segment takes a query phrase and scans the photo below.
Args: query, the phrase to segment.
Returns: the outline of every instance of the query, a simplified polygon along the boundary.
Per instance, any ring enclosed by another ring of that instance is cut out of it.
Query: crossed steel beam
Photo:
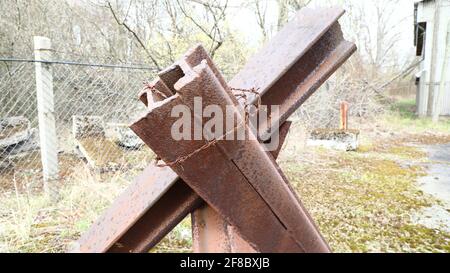
[[[274,159],[280,151],[275,151],[272,155],[265,153],[259,141],[222,141],[172,167],[158,167],[151,164],[93,225],[78,241],[78,252],[147,252],[191,212],[193,214],[194,250],[200,252],[330,252],[328,246]],[[236,77],[227,84],[209,57],[201,46],[197,46],[173,66],[162,72],[153,84],[158,93],[143,93],[140,98],[151,110],[131,127],[157,155],[167,162],[171,162],[205,145],[204,141],[185,141],[177,142],[168,136],[174,121],[169,112],[176,103],[191,106],[193,96],[202,96],[206,104],[229,105],[239,108],[239,102],[235,99],[230,87],[242,89],[257,89],[263,105],[280,105],[280,118],[259,125],[258,129],[264,140],[269,138],[275,124],[281,124],[282,138],[288,132],[287,118],[306,101],[335,70],[351,56],[356,49],[355,45],[344,40],[338,20],[345,12],[339,8],[313,10],[303,9],[281,30],[279,34],[251,59]]]

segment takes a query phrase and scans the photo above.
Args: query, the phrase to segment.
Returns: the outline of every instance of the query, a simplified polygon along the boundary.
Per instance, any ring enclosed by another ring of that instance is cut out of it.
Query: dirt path
[[[431,162],[426,164],[428,175],[420,178],[418,182],[422,191],[433,196],[439,200],[441,204],[424,209],[414,217],[416,222],[429,228],[438,229],[450,232],[450,142],[449,144],[426,146],[424,147]]]

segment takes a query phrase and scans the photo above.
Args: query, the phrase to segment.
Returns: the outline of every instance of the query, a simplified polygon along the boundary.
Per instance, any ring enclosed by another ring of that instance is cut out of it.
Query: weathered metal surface
[[[225,229],[229,230],[223,240],[227,240],[230,245],[216,241],[221,235],[213,237],[209,234],[203,234],[210,231],[217,233],[217,229],[208,225],[208,229],[198,230],[195,223],[193,224],[194,244],[194,252],[201,252],[209,251],[214,252],[225,252],[233,247],[233,252],[248,252],[253,248],[213,210],[203,202],[201,198],[179,178],[174,181],[175,177],[171,169],[149,166],[137,180],[115,202],[112,206],[116,208],[124,204],[149,204],[154,199],[154,204],[148,208],[143,206],[141,211],[137,210],[138,206],[127,207],[128,212],[119,217],[112,208],[106,211],[103,217],[97,220],[92,227],[100,227],[111,224],[106,219],[115,219],[115,225],[111,225],[104,229],[92,229],[79,240],[79,244],[86,247],[78,250],[84,252],[147,252],[152,248],[183,219],[197,208],[202,206],[207,212],[201,215],[212,215],[213,221],[204,220],[203,225],[222,222]],[[280,149],[290,126],[289,122],[280,128]],[[130,197],[129,192],[150,192],[146,189],[152,189],[154,194],[150,196],[144,194]],[[208,249],[197,247],[198,237],[203,235],[202,240]],[[163,177],[169,174],[166,179],[156,181],[153,177],[156,173],[160,173],[159,177]],[[140,220],[134,223],[131,221],[133,217]],[[127,230],[122,234],[116,232],[120,230]],[[102,239],[102,236],[111,238],[111,240]],[[170,187],[165,193],[165,185]],[[205,236],[212,239],[205,241]],[[271,153],[276,157],[277,151]],[[98,239],[91,241],[94,237]]]
[[[356,49],[354,45],[344,40],[340,27],[337,20],[343,13],[336,10],[329,11],[331,21],[335,20],[331,25],[316,26],[314,29],[316,33],[325,32],[325,34],[314,43],[308,43],[309,41],[305,39],[303,45],[299,45],[294,42],[289,42],[279,45],[279,50],[285,52],[292,53],[296,50],[303,51],[308,47],[311,47],[306,54],[301,56],[284,76],[276,82],[268,89],[261,87],[264,83],[268,86],[270,77],[259,77],[255,78],[250,76],[246,78],[241,76],[244,72],[253,75],[259,69],[265,66],[260,62],[268,55],[273,54],[271,50],[264,50],[253,58],[250,62],[238,76],[231,81],[230,85],[237,86],[241,88],[256,88],[260,90],[263,105],[281,105],[281,114],[280,119],[276,122],[282,122],[298,108]],[[287,27],[272,41],[272,46],[285,37],[289,37],[293,39],[299,39],[294,35],[285,35],[296,27]],[[308,26],[313,19],[315,22],[318,14],[312,12],[308,18],[302,14],[298,15],[302,18],[301,22]],[[276,63],[276,68],[268,72],[281,71],[290,65],[288,61],[286,62],[281,61]],[[266,130],[271,125],[265,124],[260,127],[261,135]],[[291,47],[295,44],[294,48],[283,50],[287,47]],[[203,241],[211,236],[205,235]],[[257,73],[261,76],[265,73]],[[249,250],[244,248],[243,252]],[[210,228],[214,231],[214,226]],[[213,241],[209,242],[214,245]]]
[[[236,229],[231,226],[211,207],[206,204],[192,214],[193,246],[194,253],[254,253],[256,252],[239,234]],[[279,146],[276,150],[271,152],[271,154],[275,159],[278,157],[287,136],[292,123],[288,121],[279,128]]]
[[[257,253],[257,251],[247,242],[241,237],[236,229],[225,221],[213,208],[206,204],[192,213],[193,249],[193,253]]]
[[[238,232],[233,226],[229,225],[227,227],[228,236],[230,244],[231,253],[258,253],[251,245],[240,236]]]
[[[330,8],[312,9],[304,8],[298,12],[294,18],[261,50],[257,54],[253,56],[236,77],[229,82],[229,86],[246,89],[255,88],[259,88],[259,92],[263,95],[283,77],[286,73],[292,67],[309,52],[312,54],[320,54],[320,52],[315,52],[311,51],[315,44],[322,38],[327,36],[326,33],[330,28],[337,24],[337,20],[346,12],[340,8]],[[316,68],[310,66],[310,70],[304,72],[311,73]],[[268,70],[267,66],[271,67]]]
[[[231,161],[239,170],[239,171],[252,186],[258,194],[270,208],[298,245],[302,251],[309,252],[326,252],[330,250],[318,231],[312,220],[298,200],[286,184],[284,178],[280,173],[280,170],[263,149],[263,146],[256,141],[246,140],[248,141],[221,141],[217,144],[226,155],[227,159]],[[236,229],[239,230],[241,235],[245,236],[240,227],[233,224]],[[219,105],[219,100],[211,100],[210,104]],[[206,200],[206,195],[203,195],[191,185],[197,192],[200,196]],[[205,86],[212,82],[206,80],[200,85]],[[207,78],[207,75],[201,75],[201,78]],[[218,85],[214,90],[219,90]],[[190,90],[192,94],[196,91]],[[252,213],[250,210],[245,213]],[[216,194],[221,194],[221,192],[216,192]],[[190,181],[184,180],[189,184]],[[218,210],[219,214],[222,211]]]
[[[290,129],[292,125],[292,122],[290,121],[286,121],[280,126],[278,135],[279,139],[278,148],[275,150],[270,152],[274,159],[278,159],[280,153],[282,149],[289,132]]]
[[[344,101],[345,102],[341,102],[340,107],[340,130],[347,130],[349,129],[348,124],[348,111],[349,105],[348,103]]]
[[[259,128],[260,135],[263,139],[268,138],[268,133],[271,127],[270,122],[281,124],[285,121],[325,82],[356,50],[355,45],[344,40],[342,34],[339,24],[335,23],[325,34],[322,38],[321,38],[290,68],[288,72],[262,95],[262,105],[280,105],[280,114],[277,120],[270,120],[268,124],[261,124]]]
[[[169,168],[161,168],[150,165],[144,171],[128,188],[125,192],[118,197],[111,206],[92,226],[93,227],[83,235],[78,242],[79,247],[75,251],[92,253],[105,252],[109,250],[139,219],[165,194],[178,179],[178,176]]]
[[[228,228],[229,224],[211,207],[205,203],[202,207],[193,212],[191,215],[192,222],[193,248],[193,253],[231,253],[231,244],[228,232]]]
[[[156,245],[180,222],[193,211],[200,207],[205,202],[179,178],[175,183],[141,218],[124,234],[118,239],[116,243],[109,248],[107,252],[122,252],[140,253],[147,252]]]
[[[285,213],[281,211],[280,203],[274,202],[269,205],[267,201],[273,201],[267,192],[255,190],[255,186],[259,188],[268,181],[256,181],[251,175],[250,168],[246,169],[239,156],[240,149],[245,153],[244,147],[252,146],[258,152],[257,156],[264,158],[268,157],[257,141],[221,141],[219,145],[213,145],[199,152],[195,156],[189,157],[182,163],[171,166],[188,185],[196,191],[205,201],[238,230],[241,236],[259,251],[264,252],[303,252],[307,246],[301,245],[284,226],[277,216],[282,216],[289,223]],[[171,111],[175,105],[186,105],[193,109],[194,97],[202,97],[205,105],[218,105],[224,110],[227,105],[231,106],[235,105],[229,90],[225,90],[206,62],[202,63],[191,70],[183,69],[185,76],[176,83],[175,87],[177,94],[154,107],[147,115],[131,126],[135,133],[166,162],[172,162],[201,148],[205,145],[205,141],[194,141],[190,140],[176,141],[171,136],[172,125],[177,119],[171,117]],[[278,170],[267,165],[253,166],[252,172],[257,172],[265,169],[264,173],[274,179],[268,187],[277,195],[292,199],[290,191],[285,188],[286,184],[274,171],[278,174]],[[284,203],[286,209],[291,210],[292,200],[287,199]],[[257,155],[246,151],[250,156],[249,161]],[[199,164],[199,162],[211,162],[211,164]],[[302,223],[294,214],[298,224]],[[239,149],[233,148],[239,143]],[[261,164],[271,164],[263,161]],[[251,178],[246,177],[241,170]],[[277,214],[272,211],[275,207]]]
[[[354,45],[346,42],[338,35],[332,36],[340,42],[332,43],[330,47],[325,47],[328,35],[332,33],[331,28],[338,29],[337,19],[343,14],[340,9],[321,11],[303,11],[299,13],[298,18],[287,26],[286,37],[278,37],[279,42],[272,42],[259,54],[251,60],[243,71],[236,76],[230,84],[231,87],[242,88],[257,88],[261,91],[264,104],[272,105],[276,102],[281,102],[282,110],[281,116],[283,120],[306,100],[309,95],[320,86],[322,82],[331,75],[334,70],[352,54],[355,49]],[[164,83],[161,79],[157,79],[155,86],[163,94],[154,100],[161,100],[174,93]],[[156,238],[161,238],[169,231],[169,227],[155,235],[151,230],[146,230],[147,235],[154,238],[147,238],[147,242],[154,242]],[[144,103],[149,104],[147,97],[148,92],[144,92],[140,98]],[[259,66],[259,69],[272,71],[251,71],[254,66]],[[180,206],[189,206],[184,204],[174,199],[172,201]],[[193,192],[188,190],[183,194],[188,195]],[[287,38],[289,46],[283,46]],[[313,52],[318,49],[326,51],[323,52]],[[270,125],[261,127],[265,131]],[[156,206],[160,199],[154,200]],[[146,191],[152,191],[151,185]],[[142,249],[151,248],[151,244]],[[131,221],[137,222],[139,217]],[[166,216],[172,214],[167,211]],[[314,65],[319,65],[319,70]],[[147,207],[147,212],[152,206]],[[164,221],[164,216],[162,216],[161,221]],[[313,58],[318,55],[322,57]],[[278,65],[273,65],[275,61]],[[319,46],[315,46],[319,42]]]

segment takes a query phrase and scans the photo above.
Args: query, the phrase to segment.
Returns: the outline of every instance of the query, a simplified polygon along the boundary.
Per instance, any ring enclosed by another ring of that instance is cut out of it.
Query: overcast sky
[[[408,58],[413,50],[413,18],[414,4],[415,0],[399,0],[397,1],[385,1],[389,9],[393,9],[395,15],[392,19],[393,28],[397,28],[396,32],[398,32],[400,41],[395,49],[400,59],[404,59]],[[256,46],[261,38],[261,33],[255,20],[255,16],[247,9],[232,8],[237,5],[241,0],[230,0],[230,14],[233,18],[231,27],[242,34],[243,37],[251,44]],[[376,30],[376,25],[373,10],[374,3],[381,0],[312,0],[309,7],[322,6],[335,6],[337,5],[344,6],[348,4],[362,5],[368,20],[369,26],[372,30]],[[273,17],[271,24],[276,25],[277,5],[275,0],[262,0],[267,2],[267,16],[269,20]],[[344,29],[345,33],[351,31],[351,29]]]

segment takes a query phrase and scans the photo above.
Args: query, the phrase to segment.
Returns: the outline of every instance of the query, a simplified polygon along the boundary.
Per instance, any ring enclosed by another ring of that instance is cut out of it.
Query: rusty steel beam
[[[192,229],[193,253],[231,253],[231,244],[228,232],[228,228],[229,224],[211,207],[205,202],[204,205],[191,213]]]
[[[117,241],[107,252],[116,252],[121,253],[125,252],[134,253],[139,253],[148,252],[152,247],[157,245],[165,236],[170,231],[190,213],[204,204],[203,200],[193,191],[182,180],[178,180],[143,216],[123,235]]]
[[[98,218],[92,227],[85,233],[82,236],[77,243],[78,247],[72,250],[75,252],[82,252],[95,253],[108,251],[134,224],[138,222],[148,209],[154,207],[156,202],[166,193],[171,191],[172,187],[179,178],[170,168],[159,168],[150,164],[143,172],[127,189],[125,192],[120,195],[102,216]],[[156,206],[161,206],[157,203]]]
[[[172,137],[172,125],[178,120],[171,115],[173,107],[183,105],[194,111],[194,98],[202,97],[205,105],[214,105],[222,108],[223,120],[228,120],[229,115],[234,115],[238,127],[244,126],[248,134],[252,134],[246,124],[242,125],[244,118],[240,113],[235,97],[205,59],[199,65],[192,67],[180,63],[184,75],[175,85],[176,94],[151,108],[149,113],[130,127],[150,148],[166,162],[177,162],[170,167],[212,207],[238,230],[240,235],[257,250],[263,252],[329,252],[329,248],[313,221],[294,193],[286,184],[285,178],[278,167],[263,149],[262,145],[256,140],[221,140],[205,148],[205,141],[187,140],[176,141]],[[204,125],[204,120],[194,116],[192,121]],[[234,107],[234,113],[229,113],[229,105]],[[204,165],[198,162],[212,162]],[[269,234],[273,240],[267,240]],[[235,208],[232,204],[239,204]]]
[[[278,170],[270,165],[272,164],[258,142],[250,140],[240,141],[220,141],[204,150],[205,140],[188,140],[176,141],[171,137],[173,124],[178,120],[170,115],[176,105],[184,105],[194,110],[194,97],[203,97],[205,105],[218,105],[226,115],[235,115],[236,124],[242,124],[243,119],[236,106],[235,99],[223,85],[205,60],[198,65],[194,67],[183,67],[184,76],[175,85],[177,94],[154,106],[146,115],[131,126],[132,130],[158,155],[166,162],[175,162],[171,167],[186,183],[223,217],[237,229],[241,235],[259,251],[264,252],[302,252],[307,251],[322,252],[328,248],[319,234],[293,198],[284,181],[278,174]],[[227,113],[226,106],[235,106],[234,113]],[[177,162],[179,158],[191,154],[183,162]],[[203,120],[193,117],[193,121],[203,124]],[[201,162],[211,162],[211,164],[198,164]],[[228,120],[225,115],[223,120]]]
[[[265,102],[272,100],[271,97],[277,97],[279,101],[284,99],[282,110],[282,117],[286,117],[308,97],[327,78],[352,54],[355,49],[354,45],[347,43],[340,37],[334,36],[340,42],[338,46],[325,48],[324,52],[313,52],[312,48],[324,49],[325,42],[319,43],[323,46],[315,46],[318,41],[327,41],[327,37],[331,33],[330,28],[338,29],[337,21],[343,11],[339,9],[333,10],[301,11],[296,20],[288,25],[290,29],[288,37],[294,32],[302,32],[297,37],[298,41],[290,41],[294,45],[288,53],[278,50],[276,43],[269,44],[258,56],[252,59],[246,69],[237,75],[230,86],[234,87],[245,88],[246,84],[253,87],[259,86]],[[137,248],[130,245],[127,249],[136,249],[147,250],[154,245],[158,238],[162,238],[176,224],[171,224],[165,229],[156,234],[150,230],[142,230],[147,236],[146,242],[153,242],[142,248]],[[118,232],[102,226],[106,223],[98,222],[91,229],[101,230],[111,238],[115,238],[116,242],[121,240],[121,236],[112,236]],[[259,65],[264,69],[277,71],[278,75],[268,76],[269,72],[251,73],[250,68]],[[324,61],[320,63],[321,69],[315,70],[314,63],[319,63],[316,57],[314,62],[308,59],[321,54]],[[267,76],[273,78],[265,82],[266,86],[261,89],[262,84],[251,86],[256,82],[264,82],[260,80],[254,80],[255,77],[263,78]],[[157,204],[163,194],[152,201],[146,208],[142,209],[142,213],[149,212],[153,205]],[[168,217],[172,214],[168,211],[159,219],[164,222],[166,218],[177,219],[188,214],[183,212],[177,217]],[[273,62],[282,58],[285,62],[285,66],[278,66],[274,70],[271,65]],[[123,230],[118,233],[124,235],[134,224],[122,225]],[[173,94],[168,86],[157,88],[164,91],[165,96]],[[178,202],[174,196],[172,200],[182,207],[189,208],[189,203]],[[270,95],[276,93],[275,86],[280,86],[282,91],[278,96]],[[140,99],[148,105],[148,96],[145,92]],[[136,213],[136,218],[129,221],[136,224],[140,218]],[[97,248],[104,251],[114,244]],[[186,197],[193,191],[189,189],[184,192]],[[80,245],[93,242],[80,240]],[[311,18],[321,18],[314,22]],[[179,179],[175,183],[185,183]],[[164,97],[158,97],[154,100],[160,100]],[[146,191],[152,191],[151,185]],[[266,53],[272,51],[276,53],[270,54]],[[299,78],[295,75],[304,75]],[[170,191],[166,190],[167,197]],[[301,18],[309,18],[307,21]],[[302,21],[307,22],[302,25]],[[88,247],[83,249],[93,249]]]
[[[124,214],[125,217],[116,218],[116,220],[125,220],[142,215],[136,223],[128,221],[117,226],[116,230],[127,230],[122,234],[110,234],[104,230],[90,229],[98,232],[86,233],[79,242],[82,246],[102,246],[102,236],[109,236],[114,243],[102,248],[90,248],[78,249],[83,252],[99,252],[140,253],[147,252],[156,245],[183,219],[191,213],[193,218],[193,242],[194,252],[200,253],[209,252],[224,252],[245,253],[256,251],[248,243],[211,208],[190,188],[179,178],[173,181],[174,177],[169,175],[166,180],[158,180],[163,185],[173,185],[165,192],[161,190],[154,193],[159,193],[160,197],[147,211],[144,205],[140,213],[132,214]],[[161,169],[151,165],[143,173],[129,188],[145,192],[146,188],[159,188],[154,179],[141,179],[145,177],[150,177],[161,170],[173,174],[166,168]],[[270,153],[277,159],[292,122],[286,122],[280,129],[280,142],[279,149]],[[130,198],[119,203],[146,203],[148,196],[142,195],[130,196],[128,191],[120,196]],[[104,226],[108,223],[106,216],[97,221],[96,226]],[[110,209],[105,214],[115,218],[115,209]],[[88,243],[91,238],[97,238],[97,244]],[[219,226],[223,226],[224,230],[218,230]],[[201,214],[195,211],[204,210]],[[201,223],[195,222],[196,217]],[[203,219],[209,216],[213,219]],[[201,247],[198,242],[204,242]],[[211,227],[211,223],[217,223]]]
[[[270,152],[270,153],[274,159],[278,159],[278,158],[283,147],[289,132],[292,125],[292,122],[290,121],[286,121],[280,126],[278,135],[279,139],[278,148],[275,150]]]
[[[322,38],[317,41],[312,47],[293,67],[262,96],[262,105],[280,105],[280,115],[277,120],[270,120],[270,122],[281,124],[289,118],[318,88],[348,59],[356,50],[356,46],[352,43],[345,41],[339,24],[335,23],[325,34]],[[259,131],[263,138],[268,138],[272,124],[260,125]]]
[[[276,122],[282,122],[300,106],[354,51],[356,46],[344,40],[339,24],[335,23],[326,31],[326,34],[319,38],[315,44],[304,43],[302,47],[288,41],[280,45],[280,49],[296,45],[296,49],[302,50],[308,47],[312,47],[307,53],[299,58],[289,71],[275,84],[263,81],[271,78],[270,76],[259,78],[250,77],[262,66],[260,60],[265,58],[265,56],[273,54],[272,50],[264,50],[252,59],[238,76],[231,81],[230,85],[246,88],[258,87],[262,96],[263,105],[278,104],[282,106],[281,113],[281,118]],[[224,237],[226,224],[225,223],[217,224],[219,221],[217,216],[212,213],[212,209],[205,207],[202,213],[197,215],[197,218],[205,215],[211,218],[212,225],[207,229],[205,218],[198,222],[202,223],[204,227],[196,231],[196,237],[203,242],[208,241],[209,244],[202,243],[203,249],[195,248],[193,249],[198,252],[205,252],[212,249],[214,252],[221,251],[226,251],[231,248],[229,244],[223,247],[224,243],[216,244],[208,232],[218,234],[219,232],[215,229],[221,229],[222,233],[220,237]],[[244,241],[241,245],[240,249],[235,247],[232,252],[247,252],[253,249]],[[279,35],[279,37],[290,37],[292,42],[298,38],[293,35],[286,35],[291,32],[286,28]],[[282,59],[277,59],[278,70],[282,70],[286,64]],[[314,20],[315,13],[308,18],[301,18],[306,22],[309,20]],[[270,126],[266,125],[260,126],[261,134],[263,134],[265,129]],[[277,47],[277,37],[272,41],[272,46]],[[307,80],[312,84],[299,85],[299,82],[303,82]],[[274,84],[269,89],[260,88],[260,86],[269,86]],[[199,230],[204,232],[203,236],[198,236]],[[248,77],[241,77],[243,73],[248,73]],[[277,73],[275,69],[268,73]],[[296,52],[289,49],[285,52]],[[323,31],[319,27],[316,31]],[[237,236],[231,236],[235,238],[241,239]],[[230,241],[229,235],[226,241]],[[331,13],[338,14],[331,10]]]
[[[212,208],[206,204],[192,213],[193,249],[194,253],[252,253],[256,252],[239,234],[235,229],[231,226]],[[280,127],[278,148],[274,151],[270,152],[274,159],[278,158],[280,152],[287,137],[292,122],[287,121]]]

